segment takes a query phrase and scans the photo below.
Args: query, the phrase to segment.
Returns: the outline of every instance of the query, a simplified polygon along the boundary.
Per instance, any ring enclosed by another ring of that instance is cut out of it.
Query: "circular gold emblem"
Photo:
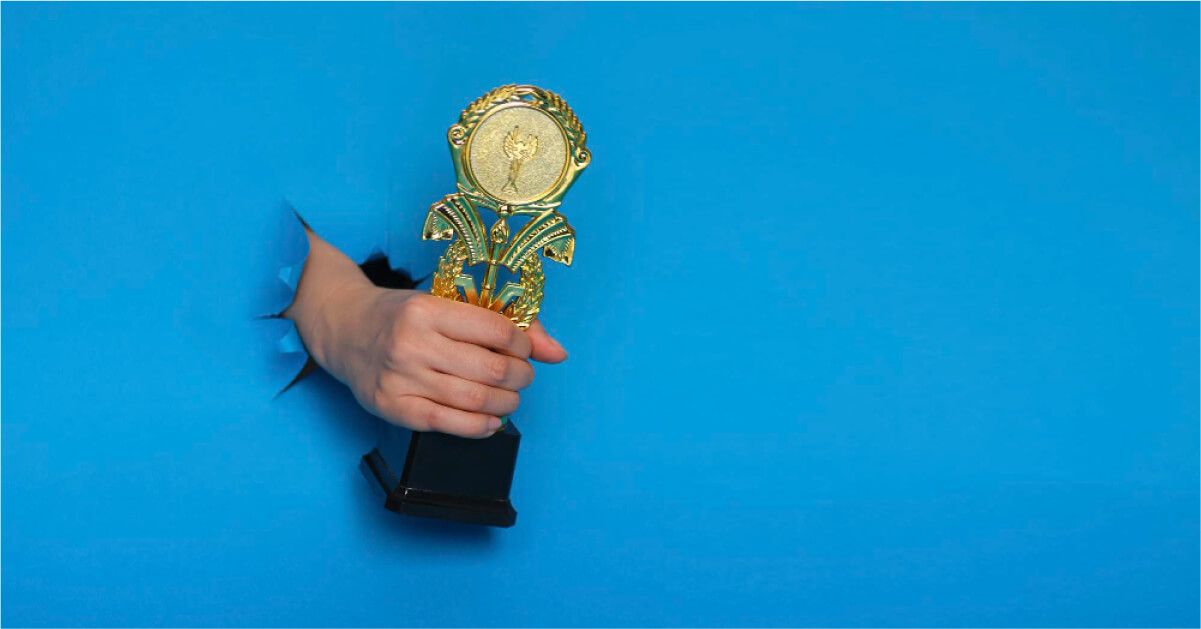
[[[496,108],[482,120],[472,134],[465,151],[469,174],[483,192],[505,204],[517,206],[538,201],[554,192],[565,174],[571,156],[563,129],[551,116],[537,108],[522,104]]]

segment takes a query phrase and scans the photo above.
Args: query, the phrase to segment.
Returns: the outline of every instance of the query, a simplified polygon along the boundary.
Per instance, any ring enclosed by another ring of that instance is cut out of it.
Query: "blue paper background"
[[[50,5],[5,3],[3,10],[3,620],[4,625],[1064,625],[1198,625],[1198,5],[906,5]],[[253,310],[276,263],[270,256],[281,198],[319,219],[344,248],[364,248],[392,226],[391,252],[424,272],[438,249],[416,238],[426,206],[453,186],[443,133],[465,104],[495,84],[534,82],[564,94],[585,122],[595,159],[563,207],[579,234],[575,267],[550,271],[545,318],[573,355],[563,367],[542,367],[518,417],[525,435],[514,493],[520,524],[507,532],[428,524],[391,516],[355,470],[377,427],[331,379],[317,378],[274,401]]]

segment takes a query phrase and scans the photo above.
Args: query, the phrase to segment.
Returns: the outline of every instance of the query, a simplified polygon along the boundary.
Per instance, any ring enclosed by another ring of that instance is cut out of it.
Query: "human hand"
[[[379,288],[370,283],[350,260],[312,234],[310,253],[295,304],[288,310],[315,361],[353,391],[358,402],[375,415],[418,431],[432,430],[481,439],[492,435],[503,425],[499,417],[515,412],[520,400],[519,392],[531,383],[534,375],[529,359],[556,364],[566,359],[566,352],[536,321],[527,332],[517,328],[508,318],[483,308],[438,298],[419,291]]]
[[[504,316],[478,307],[442,299],[421,292],[371,287],[326,306],[342,313],[330,312],[327,316],[347,319],[331,328],[337,330],[319,361],[352,390],[361,404],[373,414],[415,430],[432,430],[468,437],[489,437],[502,427],[500,417],[513,413],[519,405],[520,393],[535,377],[529,358],[555,363],[567,358],[563,349],[538,326],[525,333]]]

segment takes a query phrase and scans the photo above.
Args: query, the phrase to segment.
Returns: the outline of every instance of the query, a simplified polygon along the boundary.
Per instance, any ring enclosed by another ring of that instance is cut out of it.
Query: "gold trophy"
[[[583,128],[573,112],[558,94],[530,85],[507,85],[494,89],[470,104],[446,133],[457,177],[457,191],[432,204],[424,224],[422,239],[449,241],[433,277],[431,291],[436,296],[485,307],[506,316],[522,329],[528,328],[540,310],[545,281],[541,257],[570,266],[574,251],[574,231],[558,209],[564,195],[590,161]],[[363,457],[363,471],[386,492],[386,507],[399,513],[505,527],[514,525],[517,514],[508,498],[521,434],[509,420],[502,430],[486,440],[472,440],[439,433],[412,433],[405,447],[406,431],[387,424],[377,447]],[[496,213],[496,221],[486,229],[480,208]],[[477,269],[481,277],[478,284],[468,269]],[[513,228],[509,220],[525,222]]]

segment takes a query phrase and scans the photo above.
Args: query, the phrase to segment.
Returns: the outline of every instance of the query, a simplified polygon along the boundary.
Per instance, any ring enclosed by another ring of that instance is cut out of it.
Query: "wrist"
[[[347,366],[340,350],[356,347],[355,332],[364,326],[369,316],[370,309],[380,290],[359,273],[357,277],[347,277],[345,282],[331,288],[320,303],[316,304],[307,326],[312,337],[312,345],[309,349],[314,360],[338,379],[345,382]],[[307,339],[302,331],[302,338]]]

